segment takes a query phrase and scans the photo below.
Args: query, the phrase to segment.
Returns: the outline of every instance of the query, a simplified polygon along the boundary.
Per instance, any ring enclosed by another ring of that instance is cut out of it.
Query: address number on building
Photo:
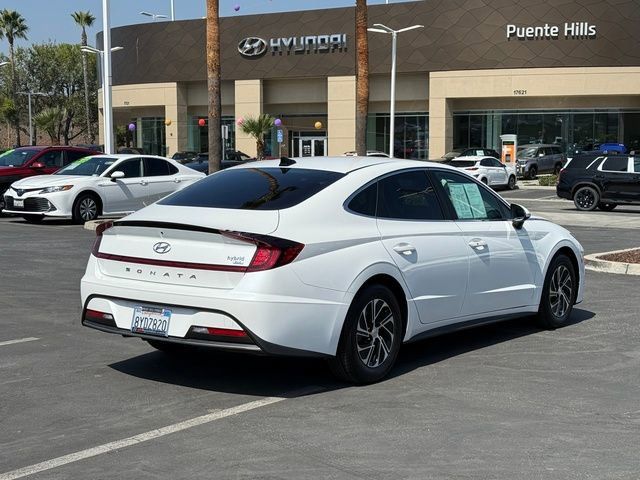
[[[515,96],[526,96],[527,94],[527,90],[519,89],[515,89],[517,90],[513,90],[514,97]]]

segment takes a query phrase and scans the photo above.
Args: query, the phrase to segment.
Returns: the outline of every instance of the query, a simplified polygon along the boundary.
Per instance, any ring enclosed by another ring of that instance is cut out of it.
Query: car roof
[[[453,159],[451,160],[454,161],[459,161],[461,160],[466,161],[464,160],[471,161],[478,161],[487,158],[495,158],[485,155],[470,155],[466,156],[460,156]]]
[[[168,160],[167,158],[154,155],[136,154],[110,154],[100,153],[95,155],[89,155],[95,157],[103,157],[115,159],[119,160],[123,159],[138,158],[143,157],[148,158],[150,157],[155,158],[159,158],[164,160]]]
[[[524,148],[543,147],[560,147],[560,145],[558,144],[527,144],[523,145],[519,145],[518,148]]]
[[[433,167],[452,168],[441,162],[436,162],[409,160],[395,158],[375,157],[341,156],[335,157],[301,157],[291,158],[295,163],[284,165],[281,164],[281,160],[266,160],[254,162],[248,162],[233,168],[283,168],[281,167],[329,171],[346,174],[350,172],[364,168],[380,165],[388,164],[402,168]]]

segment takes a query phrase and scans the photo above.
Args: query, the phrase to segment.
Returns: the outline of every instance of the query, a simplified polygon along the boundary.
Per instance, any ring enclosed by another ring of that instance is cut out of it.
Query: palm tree
[[[369,67],[367,6],[366,0],[356,0],[356,47],[357,51],[356,84],[356,151],[358,156],[365,156],[367,151],[366,138],[369,96]]]
[[[88,75],[86,54],[83,52],[82,57],[82,61],[84,81],[85,110],[87,126],[87,135],[89,139],[89,143],[94,143],[94,138],[91,126],[90,113],[90,104],[88,86]],[[76,11],[71,15],[76,24],[81,27],[82,31],[81,38],[81,46],[87,46],[87,37],[86,28],[91,27],[97,18],[88,11],[85,12],[81,11]]]
[[[34,121],[37,126],[46,132],[49,136],[53,145],[59,145],[60,141],[61,125],[65,115],[65,110],[59,107],[52,107],[48,108],[45,108],[35,115]]]
[[[6,37],[9,44],[10,57],[12,68],[12,93],[14,105],[17,105],[17,81],[15,65],[14,46],[15,39],[27,39],[26,33],[28,28],[24,17],[16,11],[4,9],[0,13],[0,40]],[[20,129],[20,121],[19,114],[15,115],[14,123],[16,131],[16,142],[17,146],[21,146]]]
[[[221,165],[221,155],[222,151],[221,136],[221,84],[220,51],[219,12],[219,0],[206,0],[207,13],[206,22],[206,45],[207,67],[208,101],[208,116],[209,172],[211,173],[219,170]]]
[[[249,117],[244,119],[240,126],[242,132],[255,138],[257,151],[257,159],[261,161],[264,157],[264,136],[273,128],[275,118],[267,114],[262,114],[255,118]]]

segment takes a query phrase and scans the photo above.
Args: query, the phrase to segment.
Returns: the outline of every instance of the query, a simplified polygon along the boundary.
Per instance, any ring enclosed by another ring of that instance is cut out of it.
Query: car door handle
[[[181,179],[179,178],[175,178],[174,181],[176,183],[180,183],[181,181]]]
[[[144,180],[141,180],[140,183],[140,185],[144,186],[148,185],[148,181]]]
[[[481,239],[473,239],[467,243],[472,248],[478,250],[483,250],[485,249],[487,245],[486,241],[485,241]]]
[[[407,243],[401,243],[394,246],[393,249],[396,252],[406,256],[409,256],[415,253],[416,251],[415,247]]]

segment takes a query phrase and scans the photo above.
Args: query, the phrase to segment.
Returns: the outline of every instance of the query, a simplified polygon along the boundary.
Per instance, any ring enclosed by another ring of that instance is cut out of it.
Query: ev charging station
[[[517,157],[517,135],[510,134],[506,134],[500,136],[502,142],[501,155],[501,161],[506,164],[515,164]]]

